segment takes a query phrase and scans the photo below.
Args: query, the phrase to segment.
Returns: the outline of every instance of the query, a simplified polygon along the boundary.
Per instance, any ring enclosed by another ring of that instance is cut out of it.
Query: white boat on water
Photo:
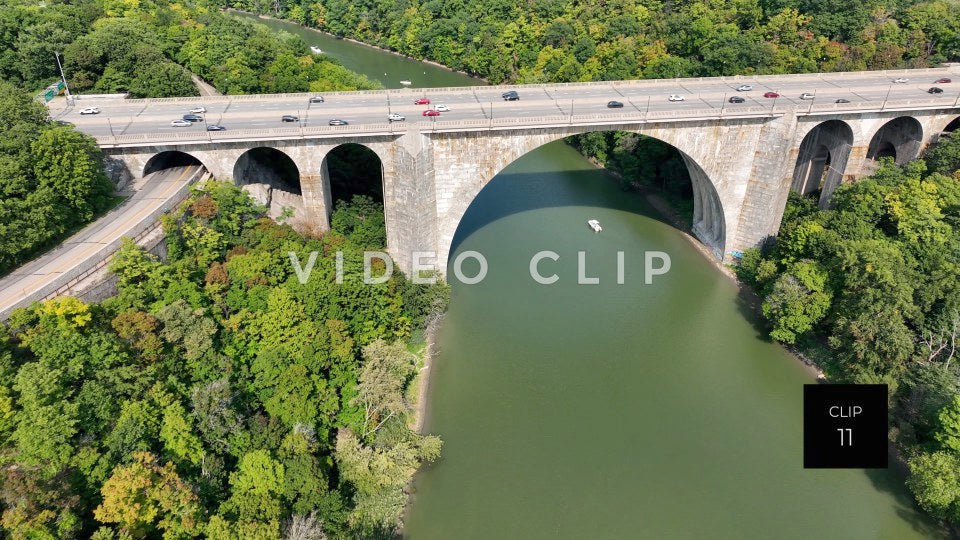
[[[323,54],[323,51],[318,47],[314,46],[310,46],[310,49],[312,53],[317,54]]]
[[[401,80],[400,83],[401,85],[408,86],[412,84],[412,82],[408,80]]]
[[[594,219],[592,219],[587,221],[587,223],[591,228],[595,232],[601,232],[602,228],[598,220]]]

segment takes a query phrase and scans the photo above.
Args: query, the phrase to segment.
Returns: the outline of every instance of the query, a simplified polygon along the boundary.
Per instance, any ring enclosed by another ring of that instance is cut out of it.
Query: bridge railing
[[[799,116],[812,115],[838,115],[871,111],[885,111],[935,109],[960,109],[960,99],[945,98],[941,97],[901,100],[889,100],[882,105],[866,102],[844,103],[824,103],[815,101],[797,103],[787,100],[772,100],[770,105],[748,105],[724,104],[718,107],[709,106],[650,111],[627,108],[612,112],[593,114],[556,115],[532,118],[526,117],[506,117],[487,119],[444,120],[440,117],[420,118],[402,123],[353,124],[346,126],[324,126],[286,127],[230,130],[218,132],[195,131],[189,128],[184,131],[152,134],[108,135],[95,137],[101,146],[144,146],[169,143],[178,144],[200,144],[217,142],[311,138],[322,138],[364,135],[369,136],[400,135],[411,129],[427,132],[439,132],[497,130],[594,124],[598,125],[676,122],[738,118],[754,118],[778,116],[793,113]]]

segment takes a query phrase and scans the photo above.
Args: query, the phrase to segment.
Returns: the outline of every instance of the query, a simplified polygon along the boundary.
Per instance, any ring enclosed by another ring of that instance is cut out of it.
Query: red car
[[[440,116],[441,113],[439,111],[431,109],[429,109],[422,112],[422,116]]]
[[[416,100],[415,99],[414,104],[419,105],[421,105],[430,104],[430,100],[426,98],[420,98]]]
[[[768,98],[776,98],[781,97],[779,93],[770,91],[763,94],[763,97]]]
[[[937,80],[936,79],[935,83],[940,84],[950,83],[953,81],[949,78],[942,78]]]

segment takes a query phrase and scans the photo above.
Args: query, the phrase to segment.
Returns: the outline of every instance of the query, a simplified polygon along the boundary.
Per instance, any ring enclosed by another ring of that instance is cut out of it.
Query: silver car
[[[741,84],[735,89],[738,91],[751,91],[753,88],[753,86],[749,84]]]
[[[179,119],[171,121],[170,125],[173,127],[189,127],[193,125],[193,123],[189,121],[181,119]]]

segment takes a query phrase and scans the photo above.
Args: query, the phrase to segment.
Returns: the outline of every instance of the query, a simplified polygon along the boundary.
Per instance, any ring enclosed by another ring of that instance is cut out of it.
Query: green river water
[[[469,208],[455,240],[455,254],[471,249],[485,255],[489,275],[477,285],[452,284],[452,301],[440,333],[429,392],[427,429],[445,440],[441,460],[418,474],[404,533],[411,539],[776,538],[901,539],[937,536],[937,530],[917,512],[899,477],[888,470],[803,470],[802,465],[802,386],[815,380],[797,360],[764,338],[733,284],[677,230],[662,222],[640,197],[624,193],[571,148],[556,142],[526,155],[490,182]],[[274,28],[294,32],[353,69],[397,88],[401,78],[420,86],[477,84],[468,77],[277,21],[264,21]],[[669,253],[672,271],[644,285],[643,252],[652,250]],[[554,250],[561,259],[541,262],[542,273],[560,276],[554,285],[537,285],[528,273],[529,257],[541,250]],[[586,251],[587,275],[600,277],[598,285],[577,285],[577,251]],[[625,285],[616,284],[617,251],[625,252]],[[605,230],[594,235],[584,221],[597,218]]]

